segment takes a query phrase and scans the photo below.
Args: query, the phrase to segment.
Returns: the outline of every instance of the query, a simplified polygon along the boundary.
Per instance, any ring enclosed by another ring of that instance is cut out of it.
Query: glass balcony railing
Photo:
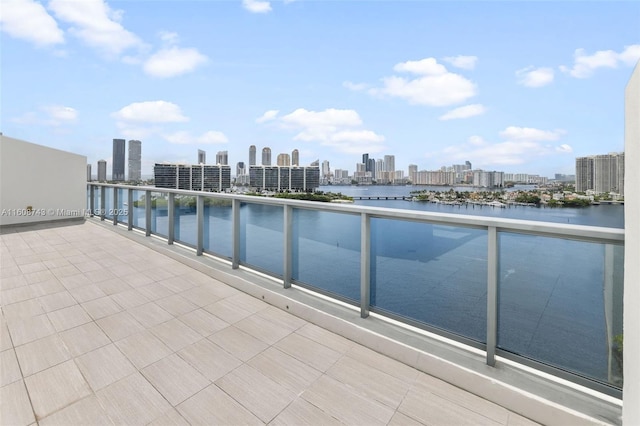
[[[451,338],[485,351],[487,364],[493,365],[498,355],[614,396],[622,396],[622,310],[624,247],[624,230],[618,229],[413,211],[246,196],[89,183],[87,193],[90,212],[103,219],[166,238],[169,245],[178,242],[194,248],[199,256],[204,253],[231,260],[234,269],[241,265],[282,279],[285,288],[297,284],[359,308],[363,318],[373,312]]]

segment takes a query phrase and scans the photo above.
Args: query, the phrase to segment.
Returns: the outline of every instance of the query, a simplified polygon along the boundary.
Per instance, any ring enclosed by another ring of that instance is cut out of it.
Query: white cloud
[[[271,5],[269,1],[253,0],[243,0],[242,3],[243,7],[250,12],[255,13],[267,13],[272,10]]]
[[[3,0],[0,16],[1,29],[12,37],[26,40],[33,43],[38,46],[46,46],[64,43],[64,34],[55,21],[40,3],[32,0]]]
[[[446,113],[438,118],[440,120],[446,120],[467,118],[483,114],[487,110],[484,106],[480,104],[472,104],[456,108]]]
[[[553,69],[549,68],[535,68],[531,66],[516,71],[516,75],[518,78],[518,84],[528,87],[541,87],[550,84],[554,79],[554,73]]]
[[[474,83],[462,76],[448,71],[432,57],[416,61],[409,61],[395,65],[394,70],[398,72],[406,72],[417,74],[417,78],[409,78],[394,76],[383,78],[383,87],[370,89],[369,94],[403,98],[412,104],[435,106],[446,106],[464,102],[476,95],[476,87]]]
[[[460,55],[452,57],[447,57],[443,58],[444,61],[449,63],[455,67],[470,70],[474,69],[477,61],[479,57],[473,56],[469,56]]]
[[[428,156],[437,158],[441,163],[456,163],[469,160],[478,168],[492,168],[496,166],[519,165],[525,164],[532,160],[564,154],[569,154],[573,151],[571,146],[567,144],[561,144],[555,145],[549,142],[557,141],[566,132],[562,130],[545,130],[533,128],[511,126],[498,133],[503,140],[498,142],[490,142],[477,135],[471,136],[466,143],[450,146],[439,152],[427,154]]]
[[[268,110],[260,117],[256,119],[256,123],[263,123],[265,122],[274,120],[277,116],[279,112],[279,110]]]
[[[170,47],[159,51],[152,55],[145,63],[143,68],[146,74],[156,77],[163,78],[172,77],[193,71],[198,66],[206,62],[208,58],[197,51],[195,48],[186,48]]]
[[[364,83],[354,83],[349,81],[345,81],[344,83],[343,81],[343,87],[353,91],[360,91],[364,90],[368,88],[368,85]]]
[[[70,33],[74,35],[90,46],[98,49],[110,56],[118,56],[127,49],[143,47],[143,43],[136,35],[126,30],[120,23],[122,16],[122,12],[113,10],[102,0],[84,0],[80,1],[58,0],[51,0],[48,5],[57,18],[71,24]]]
[[[559,139],[565,132],[564,130],[559,130],[547,131],[533,128],[510,126],[500,132],[500,136],[506,139],[518,141],[554,141]]]
[[[163,123],[172,122],[184,122],[190,120],[183,115],[179,106],[170,102],[159,100],[161,101],[154,101],[136,102],[126,106],[116,112],[112,113],[112,117],[125,122]]]
[[[49,105],[51,106],[42,107],[49,117],[49,121],[51,125],[59,125],[63,123],[67,123],[76,121],[78,116],[78,112],[74,108],[58,105]]]
[[[589,78],[597,68],[617,68],[621,62],[628,66],[632,66],[636,64],[640,58],[640,45],[634,45],[626,46],[624,50],[618,53],[612,50],[608,50],[598,51],[589,56],[584,49],[577,49],[574,53],[574,63],[573,67],[561,66],[560,70],[576,78]]]
[[[222,132],[216,131],[208,131],[199,136],[192,136],[190,132],[186,131],[179,131],[173,133],[161,135],[169,142],[175,144],[180,144],[184,145],[191,144],[223,144],[228,142],[227,137]]]
[[[160,39],[164,42],[170,45],[174,45],[175,44],[179,41],[179,37],[177,33],[173,32],[165,31],[161,31],[159,34]]]
[[[278,123],[285,129],[293,130],[298,132],[293,139],[308,142],[318,142],[322,145],[331,147],[342,153],[360,153],[364,150],[374,153],[385,149],[382,143],[386,139],[381,135],[377,134],[373,131],[361,128],[363,124],[359,115],[355,110],[341,109],[327,109],[323,111],[311,111],[301,108],[278,119]]]

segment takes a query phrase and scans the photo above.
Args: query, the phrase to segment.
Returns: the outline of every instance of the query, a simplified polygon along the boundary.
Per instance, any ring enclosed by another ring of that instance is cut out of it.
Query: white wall
[[[637,63],[625,91],[625,249],[624,282],[624,352],[623,425],[640,425],[640,288],[640,224],[640,160],[640,63]]]
[[[0,225],[8,225],[67,219],[74,217],[73,213],[83,217],[86,204],[86,157],[30,143],[20,140],[0,135]],[[27,213],[27,206],[33,207],[32,213]]]

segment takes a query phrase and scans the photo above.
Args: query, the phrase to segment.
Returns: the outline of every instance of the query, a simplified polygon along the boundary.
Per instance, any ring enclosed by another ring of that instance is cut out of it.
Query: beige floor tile
[[[210,304],[216,302],[221,299],[210,287],[206,285],[202,285],[180,293],[183,297],[199,307],[203,307]]]
[[[56,330],[59,332],[84,324],[92,321],[91,318],[80,305],[73,305],[65,308],[50,312],[47,315]]]
[[[539,425],[539,424],[529,419],[512,412],[509,412],[509,414],[507,424],[509,426],[534,426]]]
[[[90,389],[73,361],[70,360],[63,363],[25,378],[25,382],[33,405],[34,410],[38,419],[43,418],[52,413],[74,402],[87,396],[91,393]]]
[[[88,352],[111,343],[111,341],[105,333],[93,322],[89,322],[80,326],[59,333],[67,348],[72,356],[75,357],[82,355]]]
[[[115,279],[110,279],[103,281],[94,283],[106,294],[109,295],[113,295],[122,292],[127,291],[133,288],[119,278],[113,278]]]
[[[197,284],[194,283],[183,277],[179,276],[173,276],[171,277],[165,278],[157,281],[157,283],[169,290],[173,293],[180,293],[188,290],[194,288]]]
[[[70,264],[68,265],[51,269],[51,271],[62,283],[66,288],[74,288],[86,284],[86,279],[74,265]]]
[[[49,280],[55,277],[48,269],[42,271],[32,272],[28,274],[23,275],[28,284],[34,284]]]
[[[127,312],[123,311],[116,314],[105,317],[98,320],[96,322],[99,326],[111,340],[115,342],[133,334],[144,330],[146,329]]]
[[[169,404],[140,373],[135,373],[125,378],[124,378],[97,392],[97,396],[108,415],[116,425],[120,424],[137,425],[146,425],[170,410],[171,406]]]
[[[206,339],[204,339],[189,346],[178,352],[178,355],[199,371],[210,381],[214,381],[241,365],[242,361],[232,355],[217,345]]]
[[[468,425],[499,425],[500,423],[441,397],[425,391],[412,389],[408,393],[398,409],[402,413],[424,424],[445,424]]]
[[[0,352],[13,348],[13,344],[7,326],[6,322],[0,313]]]
[[[185,361],[177,355],[173,354],[159,361],[144,368],[141,372],[147,379],[172,405],[176,406],[198,392],[211,384],[211,382]]]
[[[243,361],[247,361],[254,356],[266,349],[268,345],[254,337],[237,328],[230,326],[208,337],[209,340],[221,347],[231,354]]]
[[[322,374],[321,372],[283,352],[273,347],[271,347],[249,360],[247,363],[266,376],[290,390],[295,394],[300,394],[312,383],[319,378]]]
[[[233,324],[255,313],[244,309],[243,309],[229,301],[228,299],[223,299],[204,307],[204,309],[210,313],[220,318],[229,324]]]
[[[93,284],[88,285],[69,290],[69,292],[74,298],[78,303],[82,303],[90,301],[99,298],[107,296],[97,285]]]
[[[43,296],[56,293],[61,292],[66,290],[62,284],[56,279],[53,279],[45,281],[36,284],[30,285],[33,291],[35,296]]]
[[[134,273],[127,274],[120,276],[120,278],[134,288],[141,287],[153,283],[154,281],[153,279],[145,275],[141,272],[132,272]]]
[[[96,320],[109,316],[122,311],[122,308],[108,296],[100,298],[81,304],[82,306],[91,317]]]
[[[29,425],[35,422],[33,410],[23,381],[19,380],[0,388],[0,424],[4,425],[21,426]]]
[[[129,336],[115,343],[118,347],[137,368],[141,369],[171,354],[171,350],[149,331],[143,331]]]
[[[84,274],[91,283],[97,284],[104,281],[118,278],[107,269],[98,269],[84,272]]]
[[[89,425],[93,426],[114,425],[100,404],[96,396],[91,395],[68,406],[42,419],[37,423],[41,426],[76,425]]]
[[[426,424],[421,423],[414,419],[398,411],[397,410],[389,422],[388,426],[421,426]]]
[[[281,412],[273,421],[268,424],[276,426],[305,425],[332,425],[336,426],[343,425],[342,423],[332,416],[301,398],[298,398]]]
[[[267,308],[256,311],[256,316],[264,319],[284,329],[291,331],[295,331],[307,324],[308,322],[298,317],[273,306],[267,306]],[[264,303],[259,300],[254,299],[261,303]]]
[[[27,285],[6,290],[2,290],[0,294],[0,299],[3,306],[4,306],[34,298],[36,296],[31,286]]]
[[[115,345],[109,344],[80,356],[76,360],[78,367],[93,390],[97,391],[135,372],[135,368],[125,356],[120,351]]]
[[[347,355],[338,360],[326,373],[328,375],[342,383],[346,384],[359,393],[369,399],[374,400],[386,405],[395,410],[399,405],[414,381],[405,381],[389,375],[375,368],[351,358]]]
[[[158,305],[168,312],[177,317],[178,316],[183,315],[198,309],[198,306],[192,303],[185,298],[178,294],[176,294],[155,301]]]
[[[12,383],[18,380],[22,379],[22,375],[16,356],[14,349],[11,348],[0,352],[0,387],[2,387]]]
[[[263,425],[263,422],[215,385],[209,386],[176,407],[182,416],[192,425]]]
[[[42,307],[37,299],[31,299],[15,303],[1,307],[6,319],[9,321],[16,319],[20,321],[27,318],[32,317],[38,316],[44,314]]]
[[[7,324],[11,337],[14,346],[22,345],[39,339],[55,333],[55,330],[46,314],[36,316],[17,319],[11,319],[7,318]]]
[[[63,288],[63,291],[39,297],[38,300],[42,307],[45,312],[50,312],[75,305],[78,303],[76,301],[67,290]]]
[[[54,269],[62,267],[72,265],[68,261],[58,254],[56,252],[56,257],[52,257],[48,259],[43,259],[43,263],[50,269]]]
[[[170,409],[170,410],[154,420],[147,426],[189,426],[189,422],[175,409]]]
[[[206,337],[229,326],[230,324],[203,309],[198,309],[178,317],[178,319],[183,322],[203,336]]]
[[[149,303],[127,310],[134,318],[144,326],[148,328],[162,323],[174,318],[174,317],[155,303],[150,301]]]
[[[457,387],[438,379],[420,372],[420,374],[416,381],[415,386],[412,387],[411,392],[418,395],[424,395],[428,393],[434,394],[455,404],[460,405],[485,417],[487,417],[499,423],[506,424],[508,417],[508,411],[500,406],[463,390]]]
[[[28,285],[27,281],[22,274],[19,268],[17,267],[5,267],[0,269],[0,289],[5,290],[22,286]]]
[[[121,307],[126,310],[148,303],[150,300],[137,290],[132,288],[133,289],[113,294],[110,298],[117,303]]]
[[[342,354],[321,344],[300,335],[296,333],[292,333],[275,344],[274,346],[297,359],[323,372],[327,371],[335,362],[343,356]]]
[[[314,405],[331,416],[346,424],[386,425],[388,423],[395,411],[385,405],[372,401],[353,391],[346,385],[341,383],[330,377],[323,375],[308,389],[302,394],[302,398]]]
[[[296,394],[292,392],[280,384],[274,381],[249,365],[244,364],[216,381],[215,384],[259,418],[266,423],[272,420],[277,415],[296,398]],[[270,395],[266,399],[264,395]]]
[[[177,319],[173,319],[148,329],[174,352],[179,350],[204,338],[198,333],[182,322]]]
[[[347,355],[359,362],[364,364],[407,382],[412,382],[417,379],[420,373],[419,371],[402,363],[381,354],[359,344],[353,344]]]
[[[255,314],[235,323],[234,326],[270,345],[274,344],[291,333],[292,331]]]
[[[75,265],[77,269],[84,273],[92,271],[101,270],[102,266],[96,262],[91,260],[90,260],[86,262],[76,263]]]
[[[314,324],[308,323],[296,330],[296,333],[325,346],[335,351],[343,354],[349,351],[355,343],[345,338],[320,327]]]
[[[145,286],[139,287],[136,289],[142,294],[150,300],[153,301],[173,295],[176,293],[160,283],[156,282]]]
[[[71,356],[66,348],[62,339],[56,333],[40,339],[15,348],[16,354],[23,376],[26,377],[71,359]]]

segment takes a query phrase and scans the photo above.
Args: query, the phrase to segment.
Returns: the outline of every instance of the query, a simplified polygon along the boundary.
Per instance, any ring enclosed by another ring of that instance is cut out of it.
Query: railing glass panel
[[[179,195],[175,195],[175,211],[174,234],[175,241],[194,247],[197,245],[197,222],[196,218],[197,208],[197,197],[193,196]]]
[[[261,270],[281,277],[283,273],[283,208],[279,206],[273,206],[261,204],[241,203],[240,218],[240,263],[253,266]]]
[[[501,232],[499,236],[499,295],[498,348],[583,376],[620,386],[622,378],[622,367],[618,365],[616,343],[622,335],[623,247],[562,239]]]
[[[145,229],[146,225],[145,212],[145,191],[133,190],[133,226],[137,228]]]
[[[317,289],[340,297],[358,305],[360,296],[360,216],[303,209],[293,209],[292,249],[292,278]]]
[[[105,202],[104,206],[105,210],[104,215],[106,219],[113,219],[113,214],[115,206],[114,207],[113,198],[113,188],[107,187],[109,188],[105,188],[104,194],[105,198]]]
[[[371,305],[399,316],[481,342],[486,342],[487,242],[487,232],[483,230],[386,219],[372,218],[371,223]]]
[[[151,192],[151,209],[152,207],[151,214],[152,225],[151,227],[152,233],[160,235],[166,238],[168,235],[168,193]]]
[[[121,223],[128,224],[128,208],[129,208],[127,200],[127,193],[128,191],[121,188],[117,188],[117,204],[116,209],[117,209],[116,213],[118,214],[118,222]],[[110,187],[108,190],[112,190]]]
[[[232,204],[231,200],[208,197],[204,199],[204,234],[203,245],[205,251],[223,257],[232,258]]]

